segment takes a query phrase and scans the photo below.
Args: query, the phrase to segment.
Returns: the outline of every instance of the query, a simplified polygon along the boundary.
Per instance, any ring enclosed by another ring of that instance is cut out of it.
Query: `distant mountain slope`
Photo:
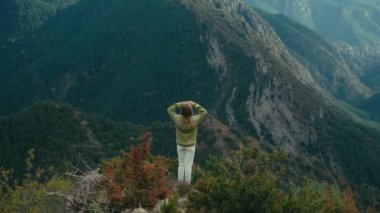
[[[317,166],[322,167],[340,183],[349,185],[360,192],[361,198],[371,202],[380,198],[369,194],[367,186],[377,192],[380,187],[380,167],[379,144],[380,138],[378,125],[357,117],[329,92],[329,81],[322,78],[325,74],[308,55],[302,54],[318,68],[309,69],[283,41],[284,34],[278,33],[254,10],[237,0],[176,0],[172,1],[160,0],[153,1],[147,0],[84,0],[61,12],[23,40],[18,46],[5,47],[1,52],[12,60],[4,60],[1,72],[4,80],[0,85],[0,113],[5,114],[14,112],[39,100],[49,99],[57,101],[66,101],[88,112],[95,112],[113,119],[148,124],[157,120],[167,120],[166,107],[175,101],[193,99],[206,107],[212,116],[228,126],[229,130],[246,132],[260,140],[263,144],[276,146],[304,160],[312,167]],[[316,51],[324,53],[319,56],[327,56],[333,54],[322,50],[330,47],[322,43]],[[362,93],[359,89],[337,94]],[[304,39],[301,32],[295,36]],[[339,82],[338,89],[345,83]],[[290,32],[298,27],[292,26]]]
[[[246,2],[255,7],[258,7],[269,12],[283,14],[301,23],[318,32],[332,42],[344,42],[345,44],[340,45],[345,51],[349,51],[351,56],[358,57],[362,60],[368,63],[372,63],[379,60],[377,56],[380,52],[380,6],[376,0],[349,0],[345,1],[333,0],[321,0],[317,1],[309,0],[272,0],[268,1],[264,0],[246,0]]]
[[[0,78],[5,79],[10,74],[32,62],[35,56],[39,56],[39,47],[34,49],[31,54],[26,54],[25,47],[31,44],[24,39],[29,36],[51,18],[61,11],[77,3],[80,0],[30,0],[26,1],[22,0],[4,0],[0,2]]]
[[[362,108],[367,111],[370,115],[370,117],[374,120],[380,121],[380,92],[377,93],[373,95],[373,96],[366,100],[362,103]]]
[[[380,92],[374,95],[368,100],[368,104],[367,106],[369,110],[380,113]]]
[[[119,154],[119,150],[128,148],[131,143],[138,141],[139,133],[142,127],[128,123],[113,123],[105,119],[89,116],[68,105],[46,102],[48,103],[39,103],[18,113],[3,117],[0,117],[0,164],[1,166],[15,169],[16,175],[23,173],[20,169],[24,167],[24,161],[26,157],[27,150],[34,148],[38,167],[46,168],[52,166],[59,170],[73,166],[84,166],[81,160],[91,165],[95,165],[101,159]]]
[[[291,51],[310,71],[314,79],[324,88],[328,90],[337,97],[346,100],[359,102],[359,100],[369,96],[371,94],[371,90],[364,85],[357,76],[354,75],[353,72],[343,57],[336,48],[325,40],[318,34],[311,30],[282,15],[273,15],[262,11],[260,13],[265,20],[267,20],[274,29],[284,43]]]
[[[377,64],[366,71],[366,74],[362,77],[362,81],[368,85],[376,91],[380,91],[380,64]]]
[[[26,46],[23,56],[15,54],[16,61],[10,61],[8,70],[4,65],[3,72],[9,80],[0,86],[10,92],[0,94],[2,102],[0,111],[7,112],[14,107],[24,106],[40,99],[51,98],[58,100],[67,100],[89,111],[99,112],[113,118],[126,119],[147,123],[158,119],[162,120],[166,119],[165,108],[169,103],[184,97],[192,97],[207,105],[218,97],[215,92],[217,74],[207,64],[206,54],[207,50],[207,44],[199,40],[200,31],[191,13],[184,8],[175,4],[168,5],[164,2],[112,1],[96,0],[98,1],[82,1],[75,7],[61,13],[25,40]],[[14,73],[12,67],[22,63],[24,57],[25,66]],[[164,92],[155,88],[166,88]],[[197,91],[209,91],[204,94]]]
[[[375,120],[380,121],[380,64],[377,64],[369,69],[366,73],[362,78],[362,81],[371,87],[376,93],[371,97],[365,100],[362,104],[362,108],[368,112],[371,116],[371,118]]]
[[[0,34],[4,34],[7,31],[12,28],[9,18],[10,20],[12,16],[12,11],[14,11],[15,10],[13,5],[12,5],[11,1],[1,1],[0,4],[1,11],[0,16]]]
[[[28,33],[36,29],[40,26],[58,11],[76,3],[76,2],[80,0],[30,0],[26,1],[18,0],[4,0],[0,2],[0,37],[14,42],[18,40]]]

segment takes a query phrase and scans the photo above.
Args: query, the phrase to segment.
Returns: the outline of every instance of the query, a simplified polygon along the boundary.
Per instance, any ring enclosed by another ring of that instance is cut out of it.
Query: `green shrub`
[[[34,150],[29,150],[27,159],[26,160],[27,173],[24,178],[20,183],[12,178],[12,171],[1,168],[0,171],[0,212],[60,212],[65,206],[66,202],[65,198],[72,189],[72,183],[69,181],[59,177],[54,177],[47,181],[42,181],[43,172],[42,170],[33,168]]]
[[[177,195],[173,194],[174,195],[170,196],[168,202],[164,203],[164,204],[160,209],[161,212],[164,213],[180,213],[181,211],[179,210],[178,201],[179,197]]]
[[[201,177],[197,181],[189,197],[191,211],[222,212],[358,212],[352,192],[349,190],[343,193],[339,190],[338,186],[306,179],[301,186],[294,186],[286,180],[285,176],[286,172],[281,165],[281,161],[284,157],[283,153],[275,151],[272,153],[266,153],[262,151],[256,146],[252,146],[248,148],[241,147],[239,151],[235,152],[230,159],[218,159],[211,161]]]

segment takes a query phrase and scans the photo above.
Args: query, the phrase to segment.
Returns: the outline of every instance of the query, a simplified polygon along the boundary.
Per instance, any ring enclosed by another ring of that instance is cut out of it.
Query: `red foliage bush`
[[[166,179],[167,168],[162,157],[152,155],[150,144],[152,137],[150,133],[145,133],[140,137],[141,144],[137,146],[132,146],[129,152],[123,152],[121,160],[108,163],[104,169],[104,174],[107,179],[104,184],[108,192],[108,195],[112,205],[116,206],[132,208],[140,205],[146,207],[151,207],[155,205],[159,199],[163,199],[167,198],[171,191]]]

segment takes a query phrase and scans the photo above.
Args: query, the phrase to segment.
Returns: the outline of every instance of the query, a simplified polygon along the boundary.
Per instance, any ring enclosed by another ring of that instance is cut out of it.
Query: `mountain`
[[[5,61],[1,72],[7,80],[1,87],[9,91],[1,95],[2,102],[0,111],[8,113],[12,107],[19,108],[40,99],[53,98],[57,100],[67,100],[75,105],[79,105],[87,111],[98,112],[113,118],[128,119],[138,122],[148,123],[160,119],[166,119],[166,105],[184,96],[193,97],[204,103],[211,102],[213,97],[218,97],[213,93],[215,86],[215,72],[208,67],[206,58],[197,52],[207,52],[206,44],[199,41],[199,30],[189,11],[182,7],[167,5],[161,2],[147,4],[148,11],[137,13],[136,8],[145,8],[144,3],[117,1],[113,2],[99,1],[92,3],[81,1],[77,5],[62,12],[26,39],[23,53],[16,52],[10,60]],[[183,55],[177,54],[184,49],[188,50]],[[155,88],[165,88],[165,94]],[[209,90],[208,94],[196,92]],[[4,55],[8,55],[9,51],[4,50]],[[202,81],[209,81],[209,84],[203,84]],[[181,82],[182,78],[190,80]],[[163,17],[159,21],[156,17]],[[152,14],[147,17],[146,13]]]
[[[368,89],[350,75],[344,61],[326,41],[292,22],[278,19],[254,10],[237,0],[185,0],[181,1],[151,0],[82,0],[72,6],[58,12],[39,27],[26,35],[17,43],[6,42],[0,53],[2,57],[0,74],[3,80],[0,86],[0,112],[5,115],[13,113],[38,101],[49,99],[59,103],[66,102],[89,113],[96,113],[120,122],[127,121],[149,125],[153,122],[169,120],[165,110],[172,102],[191,99],[204,105],[223,128],[235,133],[242,132],[261,141],[264,146],[275,146],[288,152],[307,165],[303,169],[306,174],[312,167],[321,167],[339,184],[352,187],[357,193],[359,198],[373,204],[379,199],[380,172],[380,131],[379,124],[364,119],[355,114],[350,106],[339,100],[368,96]],[[204,134],[203,138],[209,135],[207,141],[218,141],[220,147],[230,141],[215,134]],[[290,43],[295,41],[310,46],[321,60],[314,59],[306,53],[307,47]],[[293,39],[286,39],[286,33],[292,33]],[[71,125],[80,128],[80,121]],[[83,129],[77,134],[86,135]],[[344,87],[346,83],[354,88]],[[310,68],[304,61],[310,62]]]
[[[300,24],[282,15],[276,14],[274,15],[258,10],[260,14],[273,28],[279,36],[281,40],[295,57],[303,64],[307,67],[313,77],[322,87],[326,89],[336,97],[351,102],[359,102],[372,94],[371,89],[364,85],[358,77],[352,73],[354,72],[344,57],[337,48],[332,45],[315,32]]]
[[[369,85],[372,89],[376,91],[380,91],[380,83],[379,85],[380,79],[380,64],[376,64],[378,65],[373,66],[365,72],[366,74],[362,77],[362,81],[367,85]]]
[[[362,78],[362,80],[365,84],[370,86],[374,91],[378,91],[377,92],[369,98],[364,101],[361,105],[362,105],[362,109],[366,110],[370,115],[372,119],[379,121],[380,121],[380,110],[379,112],[380,106],[380,84],[379,86],[380,78],[380,64],[377,64],[369,69],[366,73]]]
[[[0,4],[0,38],[11,41],[11,42],[15,42],[21,38],[26,34],[38,28],[58,11],[66,8],[76,3],[78,0],[32,0],[28,1],[16,0],[3,0]]]
[[[349,55],[356,59],[356,61],[363,65],[370,64],[377,62],[380,49],[380,7],[376,0],[349,0],[345,1],[337,0],[323,0],[319,1],[307,0],[285,1],[281,0],[272,0],[268,1],[258,0],[246,0],[246,2],[253,6],[272,13],[281,13],[318,32],[330,41],[335,43]]]
[[[120,150],[128,148],[130,144],[137,141],[142,126],[134,125],[130,123],[116,123],[100,117],[88,115],[66,104],[60,104],[49,102],[36,103],[36,104],[17,113],[0,117],[0,142],[1,150],[0,165],[9,168],[14,168],[16,175],[23,174],[24,163],[27,151],[34,148],[37,162],[35,163],[42,168],[46,168],[50,166],[56,167],[54,171],[61,171],[66,168],[74,166],[84,166],[82,162],[86,162],[92,166],[97,164],[101,158],[106,158],[118,154]]]
[[[360,107],[368,112],[371,119],[374,120],[380,121],[380,92],[378,92],[371,97],[366,100],[362,103],[362,107]]]
[[[63,10],[73,5],[79,1],[77,0],[32,0],[28,1],[18,0],[4,0],[0,2],[0,65],[1,66],[0,73],[0,77],[4,79],[3,71],[5,71],[9,74],[26,64],[21,62],[28,59],[29,56],[24,54],[24,49],[25,43],[22,41],[29,35],[62,10]]]
[[[368,101],[368,106],[367,104],[368,109],[372,111],[377,112],[379,113],[380,111],[380,93],[377,93],[371,97]]]

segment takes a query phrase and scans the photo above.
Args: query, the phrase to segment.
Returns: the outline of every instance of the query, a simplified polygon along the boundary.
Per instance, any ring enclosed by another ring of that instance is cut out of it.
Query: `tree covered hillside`
[[[79,1],[77,0],[32,0],[28,1],[16,0],[3,0],[0,4],[1,11],[0,16],[0,39],[12,42],[17,42],[21,39],[28,33],[32,32],[42,25],[46,21],[50,18],[55,15],[56,12],[60,10],[68,7]]]
[[[205,106],[209,113],[209,119],[200,127],[198,156],[199,164],[215,156],[229,156],[230,152],[239,142],[246,144],[250,141],[259,141],[265,149],[277,148],[289,153],[300,163],[288,162],[297,176],[313,173],[315,177],[337,183],[341,188],[352,188],[359,201],[365,205],[379,201],[380,181],[380,129],[379,124],[362,118],[355,108],[348,105],[345,100],[360,100],[371,95],[371,90],[363,85],[350,71],[347,62],[335,48],[315,33],[281,16],[267,14],[251,8],[239,0],[112,0],[82,0],[71,6],[58,11],[39,27],[27,33],[17,42],[5,41],[0,51],[0,112],[2,116],[1,151],[5,156],[1,164],[21,166],[22,158],[13,161],[12,152],[23,154],[30,148],[35,148],[36,159],[43,154],[48,157],[46,165],[51,164],[63,167],[74,162],[78,153],[83,153],[87,159],[95,163],[101,158],[107,158],[134,143],[141,129],[151,129],[153,134],[152,147],[153,153],[176,157],[174,127],[169,121],[166,109],[172,103],[184,100],[193,100]],[[51,151],[53,145],[70,151]],[[48,100],[54,103],[32,105],[42,100]],[[61,105],[67,102],[72,106]]]
[[[0,117],[0,144],[1,148],[0,166],[14,168],[16,175],[20,175],[23,171],[22,170],[27,151],[31,149],[35,149],[35,155],[37,160],[36,165],[46,168],[50,166],[56,167],[55,171],[63,171],[63,169],[82,164],[82,160],[92,165],[96,165],[100,159],[108,157],[117,154],[120,150],[129,148],[129,145],[138,140],[138,136],[143,127],[127,123],[117,123],[94,116],[90,116],[68,105],[48,102],[43,102],[34,105],[17,113]]]
[[[362,77],[362,81],[364,82],[376,91],[380,91],[380,83],[379,85],[380,79],[380,64],[376,64],[366,71],[366,74]]]
[[[98,1],[81,1],[76,7],[68,9],[58,14],[50,21],[24,41],[28,44],[23,54],[13,56],[14,60],[5,61],[6,65],[1,67],[7,81],[0,86],[6,92],[0,95],[2,113],[6,113],[45,98],[68,101],[74,105],[83,107],[87,111],[96,112],[115,119],[126,119],[147,124],[155,120],[164,120],[166,105],[182,97],[193,97],[207,106],[215,99],[216,73],[208,67],[206,57],[207,45],[199,40],[200,31],[191,13],[181,6],[160,1]],[[15,64],[21,64],[25,60],[25,66],[14,68]],[[166,88],[164,92],[155,88]]]

